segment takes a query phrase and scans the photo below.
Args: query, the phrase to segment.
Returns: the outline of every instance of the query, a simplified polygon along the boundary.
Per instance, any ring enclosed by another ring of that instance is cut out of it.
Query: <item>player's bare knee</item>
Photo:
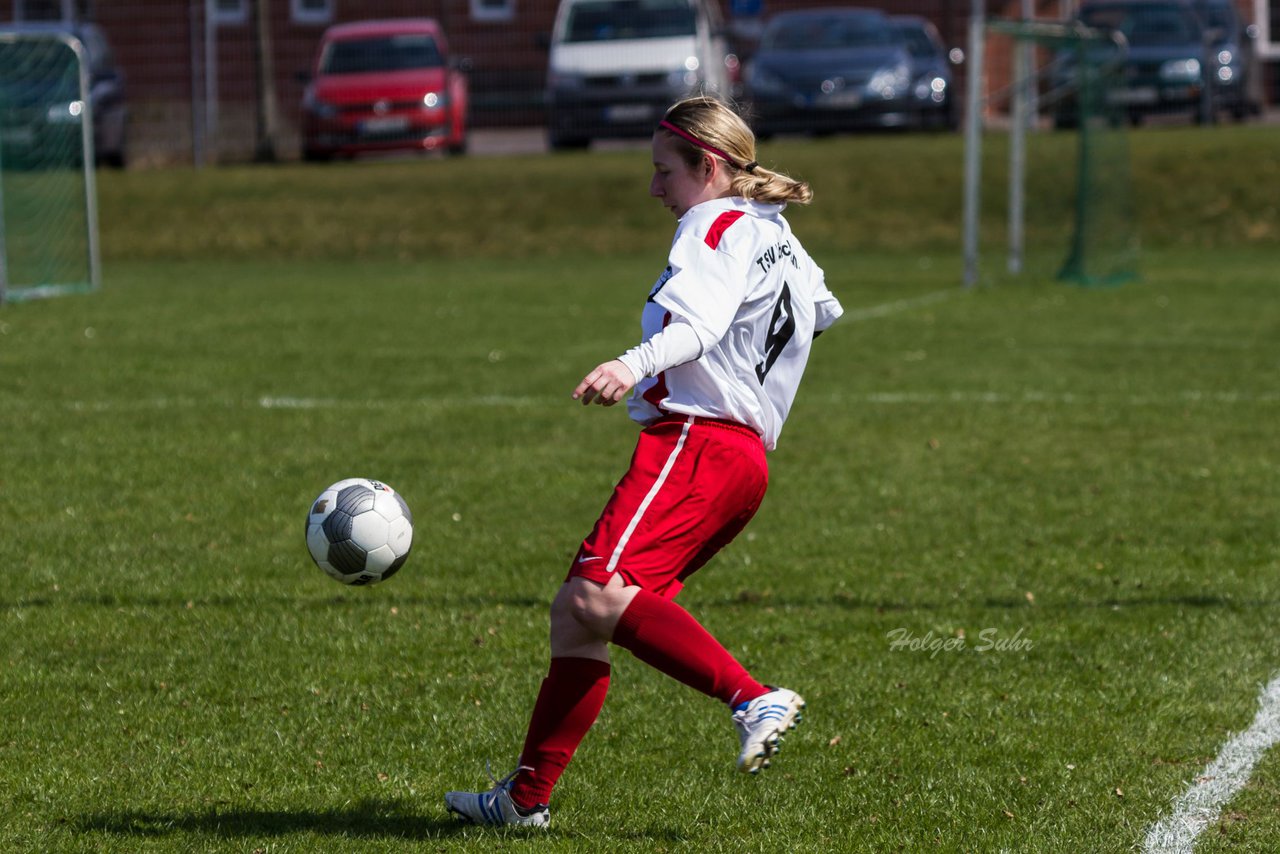
[[[568,587],[565,606],[569,615],[580,624],[597,634],[603,634],[602,628],[612,624],[615,606],[613,593],[607,587],[598,583],[579,578],[571,581]]]

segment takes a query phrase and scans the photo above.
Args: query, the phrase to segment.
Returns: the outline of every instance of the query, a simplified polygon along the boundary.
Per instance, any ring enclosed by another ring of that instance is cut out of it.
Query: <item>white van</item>
[[[549,141],[553,150],[587,146],[594,137],[650,136],[666,108],[681,97],[695,93],[729,96],[730,69],[737,61],[730,55],[717,0],[561,0],[550,39],[547,90]]]

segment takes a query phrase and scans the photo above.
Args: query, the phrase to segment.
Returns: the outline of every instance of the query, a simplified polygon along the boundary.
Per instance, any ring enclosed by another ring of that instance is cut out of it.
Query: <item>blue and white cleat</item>
[[[733,720],[739,732],[741,744],[737,765],[739,771],[753,774],[769,766],[769,759],[779,750],[782,736],[800,722],[805,704],[801,696],[787,689],[776,688],[753,700],[743,708],[733,713]]]
[[[495,784],[493,788],[485,792],[477,793],[450,791],[445,794],[445,803],[448,810],[467,822],[474,824],[499,826],[503,825],[545,827],[549,826],[549,810],[546,804],[540,804],[528,810],[524,810],[517,806],[510,797],[509,791],[516,775],[523,769],[519,768],[500,780],[489,777]]]

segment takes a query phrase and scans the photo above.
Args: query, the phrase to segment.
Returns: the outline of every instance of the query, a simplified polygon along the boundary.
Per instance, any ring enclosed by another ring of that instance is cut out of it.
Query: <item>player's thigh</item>
[[[604,584],[582,577],[571,577],[561,588],[553,602],[552,611],[553,626],[563,624],[567,621],[572,621],[598,637],[610,638],[618,620],[641,588],[626,584],[622,575],[614,575]]]

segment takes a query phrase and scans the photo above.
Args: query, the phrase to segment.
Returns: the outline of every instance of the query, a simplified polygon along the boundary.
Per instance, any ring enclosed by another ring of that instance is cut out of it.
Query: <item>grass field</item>
[[[645,194],[644,153],[107,175],[101,181],[106,286],[100,294],[0,308],[0,628],[0,850],[7,851],[965,851],[1132,851],[1231,735],[1248,727],[1280,662],[1276,622],[1280,503],[1280,338],[1274,130],[1246,128],[1134,133],[1134,171],[1146,247],[1141,283],[1091,291],[1044,281],[959,290],[957,139],[874,137],[774,144],[768,154],[814,181],[820,201],[792,218],[850,314],[816,345],[806,384],[772,461],[771,493],[749,531],[694,579],[680,599],[760,677],[801,690],[810,703],[805,722],[767,773],[748,779],[732,771],[737,741],[725,711],[620,652],[604,713],[557,790],[551,831],[535,835],[459,827],[442,811],[443,790],[483,785],[486,759],[501,774],[514,762],[545,661],[546,609],[572,555],[626,463],[636,432],[620,410],[581,409],[567,396],[584,371],[632,342],[643,292],[660,270],[673,225]],[[329,482],[356,474],[386,479],[408,499],[417,521],[414,555],[395,579],[369,590],[338,587],[308,561],[301,531],[310,500]],[[1280,765],[1273,750],[1197,845],[1197,851],[1271,851],[1280,846]]]

